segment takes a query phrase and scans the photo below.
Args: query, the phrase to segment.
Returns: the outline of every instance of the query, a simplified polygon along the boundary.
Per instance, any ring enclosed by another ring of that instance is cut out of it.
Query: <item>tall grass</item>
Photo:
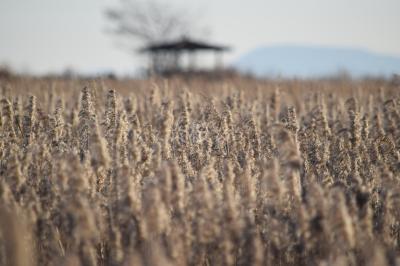
[[[400,101],[398,88],[384,82],[328,81],[271,81],[227,80],[219,82],[171,80],[167,81],[99,81],[27,80],[0,81],[0,265],[349,265],[400,265]]]

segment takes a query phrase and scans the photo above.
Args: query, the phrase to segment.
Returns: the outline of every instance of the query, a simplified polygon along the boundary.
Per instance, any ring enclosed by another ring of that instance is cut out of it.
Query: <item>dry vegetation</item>
[[[400,108],[399,88],[382,82],[319,81],[311,82],[264,82],[237,80],[218,82],[193,81],[93,82],[42,80],[0,81],[0,265],[261,265],[400,265]]]

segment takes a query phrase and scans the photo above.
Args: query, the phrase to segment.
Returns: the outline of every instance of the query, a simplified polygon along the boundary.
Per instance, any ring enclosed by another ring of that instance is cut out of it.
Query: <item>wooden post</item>
[[[223,56],[222,51],[215,51],[215,70],[222,70],[223,66]]]
[[[189,61],[190,59],[189,65],[189,69],[190,71],[194,71],[196,67],[196,52],[194,51],[189,51]]]

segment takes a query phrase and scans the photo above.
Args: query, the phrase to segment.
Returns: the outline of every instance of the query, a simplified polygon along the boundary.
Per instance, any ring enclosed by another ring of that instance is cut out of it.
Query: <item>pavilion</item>
[[[223,69],[222,54],[230,49],[229,47],[225,46],[211,44],[199,41],[195,41],[186,37],[184,37],[175,41],[156,43],[151,44],[139,50],[139,52],[149,54],[149,65],[148,70],[150,74],[167,75],[171,75],[181,73],[191,73],[200,72],[196,61],[198,52],[213,52],[215,59],[214,68],[212,71],[218,70],[219,71]],[[187,66],[184,66],[182,60],[186,56],[189,62]]]

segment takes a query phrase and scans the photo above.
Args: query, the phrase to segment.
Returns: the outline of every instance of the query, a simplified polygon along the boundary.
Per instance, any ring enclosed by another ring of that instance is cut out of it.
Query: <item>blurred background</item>
[[[149,56],[137,51],[151,44],[180,40],[184,37],[213,44],[224,45],[230,48],[223,56],[223,65],[228,68],[234,68],[241,72],[263,77],[317,77],[344,73],[354,77],[371,76],[390,76],[400,72],[400,0],[394,0],[305,0],[301,1],[289,0],[209,0],[195,1],[173,0],[142,1],[136,0],[24,0],[0,0],[0,65],[18,73],[37,75],[76,73],[86,75],[113,74],[117,76],[141,76],[149,66]],[[196,54],[197,65],[208,65],[214,58]]]

